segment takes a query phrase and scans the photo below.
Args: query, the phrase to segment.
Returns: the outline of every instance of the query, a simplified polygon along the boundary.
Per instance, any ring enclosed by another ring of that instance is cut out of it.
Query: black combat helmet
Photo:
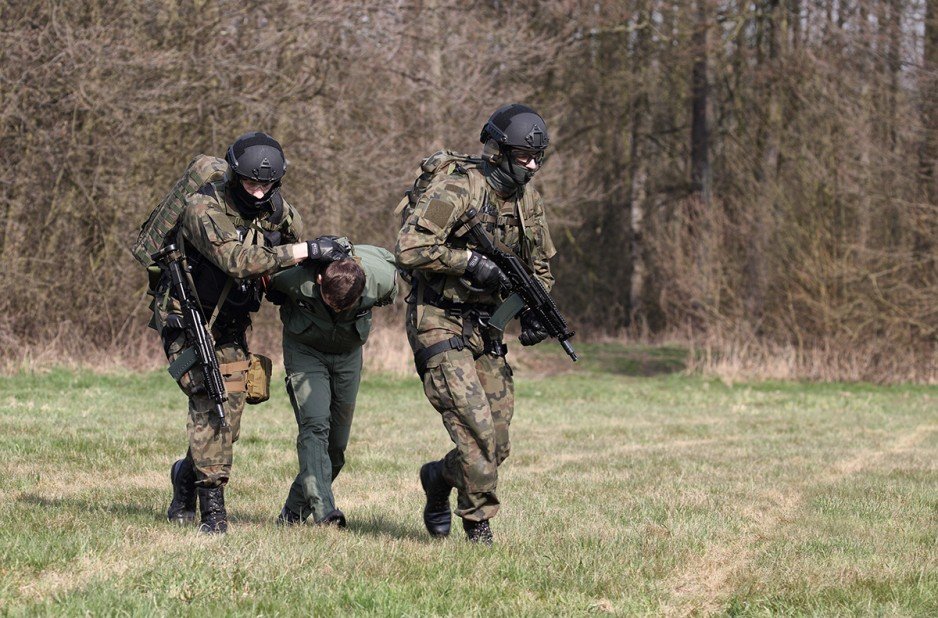
[[[526,157],[533,158],[539,166],[543,160],[544,152],[550,142],[546,123],[542,117],[530,107],[522,104],[510,104],[499,108],[491,116],[481,131],[480,140],[486,147],[484,152],[494,174],[493,183],[502,184],[507,180],[519,187],[530,181],[536,170],[532,170],[517,159]]]
[[[250,132],[239,137],[228,149],[225,158],[234,173],[230,185],[235,204],[244,216],[254,218],[278,191],[287,166],[287,162],[280,144],[268,134],[261,132]],[[245,179],[261,183],[273,183],[271,189],[261,198],[257,198],[245,191],[239,179]]]
[[[543,151],[549,145],[549,138],[545,121],[539,114],[529,107],[522,104],[510,104],[500,108],[493,113],[482,130],[480,141],[484,143],[489,139],[493,139],[502,147],[509,147],[535,151]]]
[[[268,134],[261,132],[252,132],[240,136],[229,148],[225,157],[234,172],[243,178],[263,183],[279,181],[284,175],[287,165],[281,145]]]

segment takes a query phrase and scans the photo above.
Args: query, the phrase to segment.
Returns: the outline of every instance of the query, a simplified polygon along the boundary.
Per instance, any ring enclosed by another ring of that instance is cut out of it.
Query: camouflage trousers
[[[192,459],[196,474],[196,484],[207,487],[224,486],[229,480],[233,458],[233,444],[239,437],[241,417],[245,406],[246,392],[229,392],[224,407],[228,427],[222,427],[213,402],[202,387],[203,377],[196,366],[177,383],[188,398],[187,436],[189,445],[187,457]],[[221,366],[246,361],[248,357],[244,332],[226,332],[213,329],[216,356]],[[172,363],[188,346],[184,331],[166,324],[166,312],[157,310],[155,322],[161,337],[168,360]],[[246,371],[238,371],[232,374],[223,375],[226,385],[243,383]]]
[[[441,415],[443,423],[455,447],[443,457],[443,478],[458,491],[456,515],[471,521],[484,521],[496,516],[500,504],[496,493],[499,467],[510,454],[509,430],[514,408],[514,386],[511,368],[504,357],[481,353],[483,346],[480,332],[475,328],[467,347],[462,350],[451,349],[431,359],[423,379],[424,391],[431,404]],[[438,309],[427,307],[418,329],[413,306],[408,317],[408,335],[413,348],[425,347],[462,331],[458,319],[443,317]]]

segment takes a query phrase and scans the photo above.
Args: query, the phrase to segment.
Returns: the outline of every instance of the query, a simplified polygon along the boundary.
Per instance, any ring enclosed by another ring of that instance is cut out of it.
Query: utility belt
[[[254,405],[269,400],[272,369],[272,361],[266,356],[250,353],[246,360],[217,364],[227,393],[246,393],[246,403]],[[188,395],[204,392],[204,386],[192,386],[192,379],[184,377],[199,363],[195,348],[190,347],[186,349],[170,363],[168,371]]]
[[[481,353],[473,352],[473,358],[477,359],[484,355],[503,357],[507,354],[508,348],[499,335],[493,336],[488,324],[496,307],[489,304],[467,303],[458,303],[445,298],[427,285],[415,285],[406,300],[410,304],[417,304],[417,289],[423,287],[423,303],[443,310],[448,317],[460,319],[463,333],[415,351],[414,359],[416,371],[422,380],[426,372],[429,361],[436,356],[450,350],[460,351],[467,348],[475,326],[478,325],[483,341],[483,349]]]

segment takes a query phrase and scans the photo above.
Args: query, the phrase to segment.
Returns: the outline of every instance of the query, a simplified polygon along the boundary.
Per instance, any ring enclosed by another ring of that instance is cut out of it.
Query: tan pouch
[[[268,400],[270,395],[270,386],[272,371],[272,363],[271,359],[265,356],[251,353],[249,356],[249,365],[246,377],[246,403],[252,405],[261,403]]]

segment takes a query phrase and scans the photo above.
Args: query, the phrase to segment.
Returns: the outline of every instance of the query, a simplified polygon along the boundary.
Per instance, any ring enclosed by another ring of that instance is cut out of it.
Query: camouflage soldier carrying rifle
[[[183,524],[195,521],[197,499],[202,532],[227,533],[228,526],[223,490],[231,473],[233,443],[238,439],[244,403],[257,403],[266,399],[269,386],[270,360],[248,352],[248,338],[252,313],[259,309],[263,293],[262,278],[308,258],[309,244],[300,241],[303,227],[297,211],[280,196],[280,186],[288,165],[279,142],[262,132],[243,134],[229,147],[224,161],[203,155],[193,160],[184,176],[145,223],[133,252],[142,263],[155,239],[163,250],[151,252],[163,268],[150,267],[154,317],[152,325],[159,332],[172,374],[188,397],[188,453],[170,467],[173,496],[167,512],[168,521]],[[216,359],[204,358],[206,349],[213,349]],[[201,321],[201,330],[193,324]]]
[[[521,345],[533,345],[552,335],[565,342],[571,335],[561,317],[546,328],[539,318],[557,311],[547,295],[554,281],[548,261],[556,252],[549,233],[542,200],[528,183],[543,163],[549,137],[545,120],[530,107],[514,103],[495,110],[481,131],[483,154],[477,159],[443,150],[422,162],[423,173],[399,207],[405,216],[396,247],[397,263],[413,285],[408,297],[407,332],[426,396],[439,413],[455,447],[440,460],[423,464],[419,477],[426,496],[424,524],[431,535],[439,537],[450,533],[452,514],[449,500],[452,488],[457,488],[456,515],[460,516],[469,541],[490,544],[493,538],[489,520],[498,513],[500,502],[496,493],[499,467],[510,453],[509,429],[514,409],[513,371],[506,360],[507,347],[501,338],[505,320],[520,311]],[[480,246],[478,232],[510,252],[530,277],[525,281],[541,290],[526,300],[540,298],[536,310],[519,302],[509,312],[502,309],[517,281]]]

